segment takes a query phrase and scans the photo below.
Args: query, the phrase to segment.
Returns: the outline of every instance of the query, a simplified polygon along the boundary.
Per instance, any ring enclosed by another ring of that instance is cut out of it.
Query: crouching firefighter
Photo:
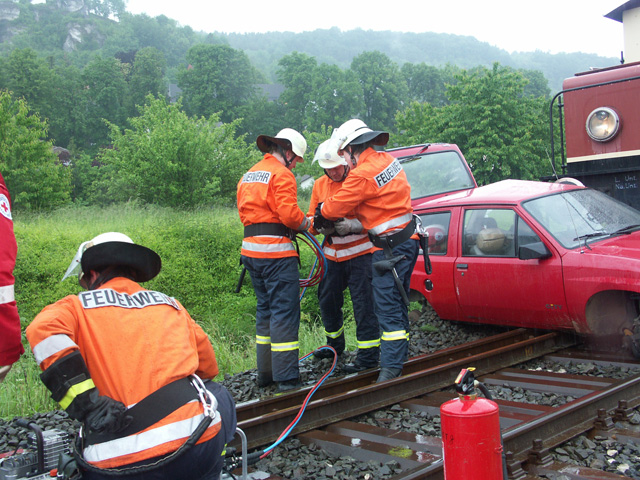
[[[236,428],[235,406],[229,391],[211,380],[218,374],[216,356],[206,334],[178,301],[160,292],[143,289],[139,284],[155,277],[161,269],[161,258],[151,249],[136,244],[123,233],[110,232],[99,235],[81,246],[63,278],[78,273],[80,285],[86,289],[77,295],[70,295],[43,309],[28,327],[26,333],[37,362],[42,370],[41,379],[50,391],[54,400],[73,418],[84,423],[75,443],[75,455],[84,479],[219,479],[222,470],[225,445],[233,438]]]

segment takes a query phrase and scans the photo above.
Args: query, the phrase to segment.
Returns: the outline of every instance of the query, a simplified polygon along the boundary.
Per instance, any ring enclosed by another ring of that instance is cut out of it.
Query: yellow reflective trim
[[[262,336],[256,335],[256,343],[258,344],[267,345],[271,344],[271,340],[270,336]]]
[[[326,330],[325,329],[325,334],[327,337],[335,339],[343,335],[344,330],[344,326],[343,326],[336,332],[329,332]]]
[[[65,411],[76,397],[81,394],[95,387],[94,381],[90,378],[70,387],[63,398],[60,400],[59,404]]]
[[[283,352],[287,351],[298,350],[299,348],[299,343],[297,340],[296,342],[280,343],[272,343],[271,350],[277,352]]]
[[[361,341],[357,341],[357,345],[359,349],[374,348],[380,347],[380,339],[375,339],[377,340]]]
[[[407,332],[404,330],[399,330],[401,331],[387,332],[383,332],[382,339],[382,341],[407,340],[406,339]]]

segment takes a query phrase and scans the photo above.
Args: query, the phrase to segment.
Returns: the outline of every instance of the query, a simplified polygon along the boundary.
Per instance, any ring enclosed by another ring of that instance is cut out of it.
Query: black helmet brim
[[[135,272],[135,276],[134,280],[138,282],[145,282],[150,280],[157,276],[161,269],[161,260],[158,254],[145,246],[130,243],[113,241],[101,243],[88,248],[83,254],[81,260],[82,271],[86,274],[92,270],[98,271],[109,266],[124,266],[132,268]]]

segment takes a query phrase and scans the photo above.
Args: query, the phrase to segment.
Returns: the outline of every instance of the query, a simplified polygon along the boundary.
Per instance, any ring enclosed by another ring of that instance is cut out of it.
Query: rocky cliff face
[[[18,3],[19,0],[0,0],[0,42],[11,42],[12,37],[24,31],[19,20],[21,12],[21,7]],[[92,24],[85,21],[81,22],[72,22],[66,23],[67,34],[64,43],[60,47],[66,52],[71,52],[77,49],[79,45],[88,39],[96,41],[100,44],[105,40],[101,37],[96,38],[98,31]],[[46,5],[40,4],[31,6],[35,18],[37,22],[46,11],[56,10],[84,17],[89,16],[87,7],[84,0],[56,0],[54,3],[50,2]]]
[[[4,20],[8,21],[12,21],[18,18],[20,14],[20,10],[19,6],[15,3],[11,1],[0,1],[0,21]]]

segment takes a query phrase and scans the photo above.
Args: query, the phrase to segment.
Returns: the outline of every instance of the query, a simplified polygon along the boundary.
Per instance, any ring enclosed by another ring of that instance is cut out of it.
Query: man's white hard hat
[[[274,137],[263,135],[259,135],[256,140],[257,147],[264,153],[269,152],[269,142],[274,143],[291,150],[299,157],[301,162],[303,161],[303,157],[307,148],[307,143],[304,137],[296,130],[289,128],[284,128]]]
[[[131,238],[120,232],[108,232],[99,235],[88,241],[84,242],[80,245],[76,254],[62,279],[63,280],[72,275],[78,275],[80,282],[85,274],[92,270],[98,270],[111,265],[117,265],[131,267],[134,271],[134,281],[143,282],[153,279],[161,270],[161,260],[158,254],[149,248],[134,243]]]
[[[339,146],[339,150],[343,150],[347,146],[351,144],[361,144],[372,140],[374,145],[383,146],[387,144],[389,139],[389,133],[382,131],[374,131],[367,126],[361,119],[352,119],[343,123],[335,132]]]
[[[345,159],[338,155],[338,144],[337,139],[332,137],[320,144],[316,150],[313,162],[317,162],[324,169],[330,169],[342,165],[346,166],[348,165]]]

